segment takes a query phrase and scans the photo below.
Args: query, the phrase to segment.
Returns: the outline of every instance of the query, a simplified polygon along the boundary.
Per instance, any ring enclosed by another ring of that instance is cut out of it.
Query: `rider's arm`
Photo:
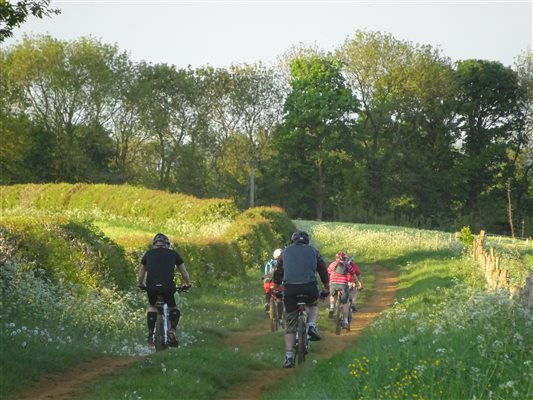
[[[186,285],[190,286],[191,284],[190,277],[184,263],[183,263],[179,265],[178,268],[184,280]]]
[[[317,255],[317,271],[323,284],[325,289],[329,290],[329,276],[327,266],[324,260],[320,254],[319,252]]]
[[[353,273],[354,279],[358,284],[359,289],[361,289],[363,285],[362,279],[361,277],[361,273],[357,265],[353,261],[351,264],[354,271],[354,275]]]
[[[145,276],[146,274],[146,270],[145,265],[141,264],[140,263],[138,271],[138,275],[137,280],[138,286],[140,286],[144,285]]]

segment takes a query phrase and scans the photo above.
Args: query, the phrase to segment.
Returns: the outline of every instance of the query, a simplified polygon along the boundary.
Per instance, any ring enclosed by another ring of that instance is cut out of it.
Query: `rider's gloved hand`
[[[146,285],[142,284],[139,284],[138,287],[139,289],[145,291],[147,289]]]
[[[181,290],[184,291],[188,291],[192,286],[192,285],[183,284],[181,287]]]
[[[326,299],[330,294],[329,290],[325,289],[323,289],[320,293],[320,298],[322,299]]]

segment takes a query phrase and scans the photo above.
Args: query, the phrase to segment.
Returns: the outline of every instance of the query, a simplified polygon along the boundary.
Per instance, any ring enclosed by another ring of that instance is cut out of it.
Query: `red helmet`
[[[340,251],[336,254],[336,259],[339,260],[343,260],[345,258],[346,254],[344,252]]]

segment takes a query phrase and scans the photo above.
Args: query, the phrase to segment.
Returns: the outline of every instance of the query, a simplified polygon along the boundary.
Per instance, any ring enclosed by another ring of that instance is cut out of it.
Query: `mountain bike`
[[[276,332],[284,325],[283,306],[283,300],[282,302],[281,292],[277,291],[278,292],[272,291],[270,299],[269,308],[270,327],[272,332]]]
[[[157,309],[157,314],[155,327],[154,332],[154,344],[156,351],[160,351],[165,349],[169,347],[168,340],[168,332],[170,329],[170,322],[169,318],[168,307],[161,295],[159,295],[156,302],[155,306]],[[185,293],[189,291],[190,287],[186,285],[182,285],[175,290],[179,293]],[[140,290],[146,290],[146,286],[142,286]]]
[[[336,330],[335,328],[336,335],[340,335],[342,332],[344,319],[342,305],[341,301],[342,291],[341,289],[336,289],[333,294],[334,299],[334,319],[336,326]],[[349,333],[351,324],[352,316],[351,310],[349,310],[348,317],[348,325],[345,329]],[[349,306],[350,308],[350,303]]]
[[[299,299],[297,303],[297,309],[298,313],[297,322],[297,329],[296,336],[295,353],[297,356],[298,365],[304,363],[306,356],[309,351],[310,347],[310,343],[308,335],[308,329],[307,325],[308,321],[308,317],[305,299],[309,296],[301,294],[296,296]]]

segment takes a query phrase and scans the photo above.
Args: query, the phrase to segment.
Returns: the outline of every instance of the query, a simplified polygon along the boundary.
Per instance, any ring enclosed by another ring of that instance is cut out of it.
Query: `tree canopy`
[[[387,33],[358,31],[330,54],[317,49],[293,49],[277,65],[235,64],[225,68],[204,67],[195,69],[132,61],[124,50],[89,37],[65,42],[48,36],[26,37],[21,43],[0,49],[0,184],[35,182],[94,182],[127,183],[205,197],[230,197],[241,207],[277,204],[285,208],[291,217],[408,225],[429,228],[458,229],[465,225],[506,233],[518,226],[523,234],[533,233],[533,60],[531,50],[518,55],[513,69],[491,60],[463,60],[453,63],[438,49],[395,39]]]

